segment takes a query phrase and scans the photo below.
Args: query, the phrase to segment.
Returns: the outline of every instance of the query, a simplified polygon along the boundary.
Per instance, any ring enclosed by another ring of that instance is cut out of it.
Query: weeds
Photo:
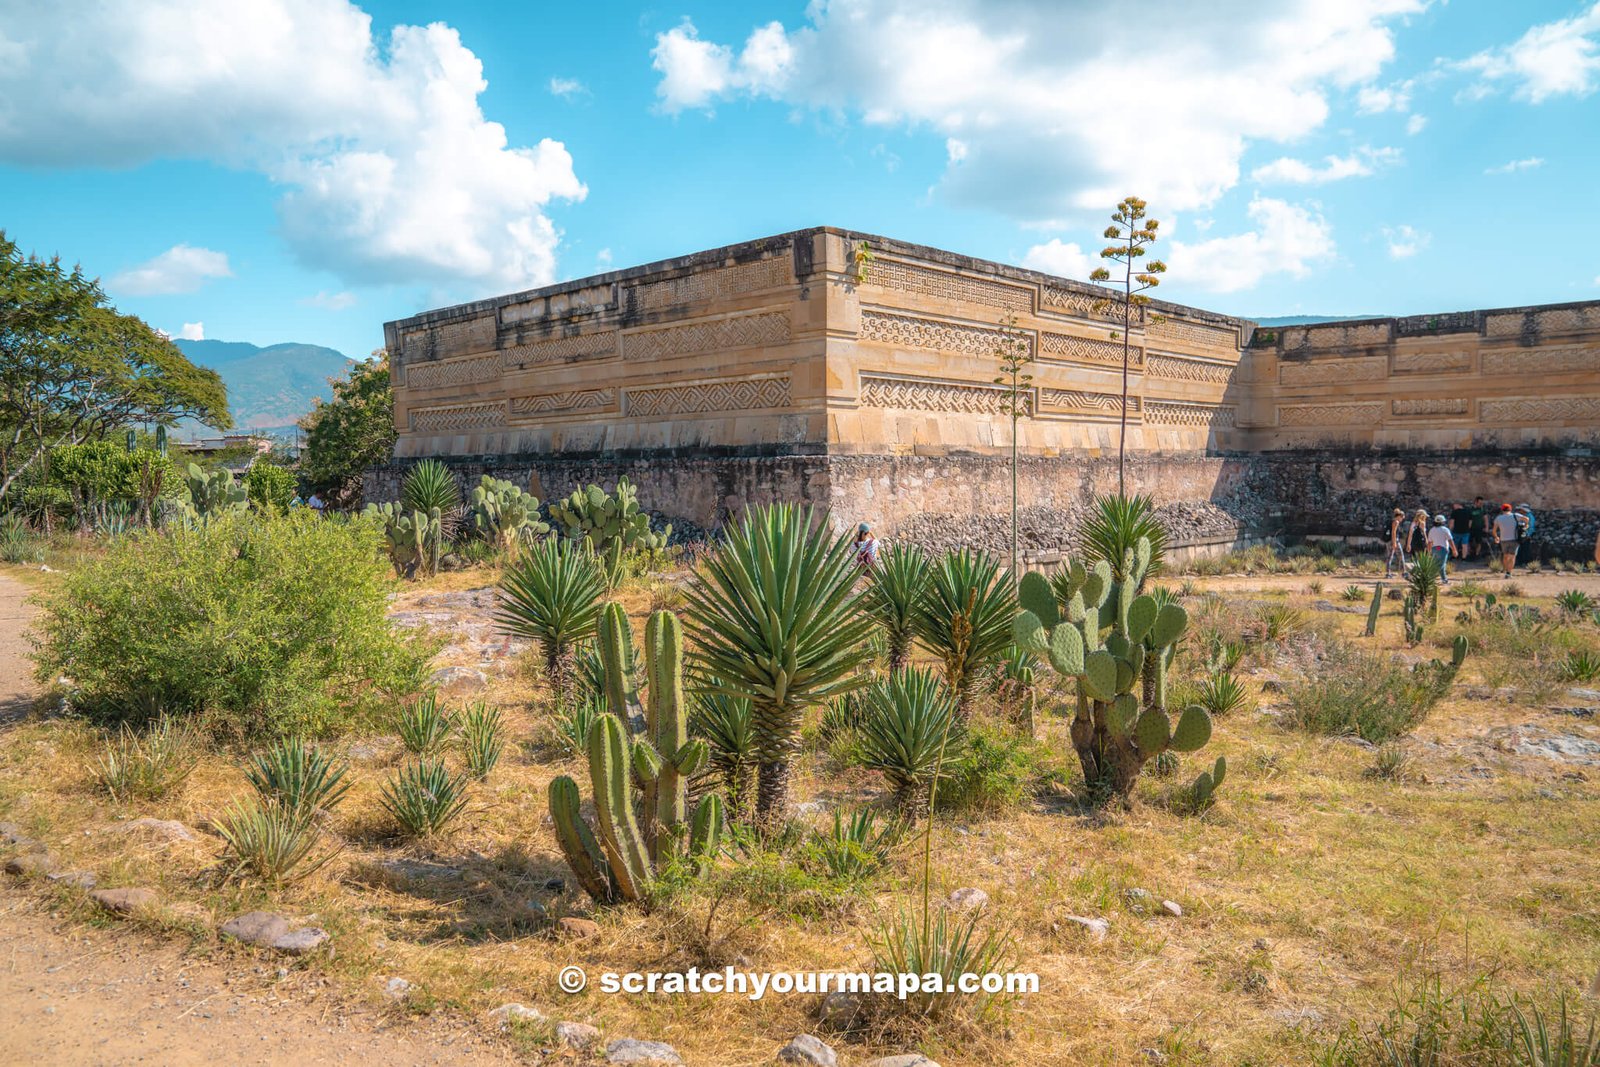
[[[921,917],[905,912],[882,926],[871,940],[875,968],[878,972],[929,974],[941,975],[943,989],[955,989],[957,980],[964,974],[999,974],[1009,972],[1010,939],[993,932],[979,933],[980,912],[964,919],[952,917],[943,909],[934,917]],[[901,999],[886,995],[878,999],[885,1012],[932,1021],[961,1014],[976,1021],[989,1015],[1004,1002],[1002,994],[918,993]]]
[[[124,725],[107,745],[95,771],[99,782],[118,802],[136,798],[151,800],[160,799],[176,791],[195,769],[198,758],[190,731],[166,716],[162,716],[141,734]]]
[[[1343,645],[1332,646],[1317,677],[1305,677],[1287,687],[1285,721],[1313,733],[1334,736],[1357,736],[1374,744],[1382,744],[1411,730],[1422,721],[1447,689],[1453,670],[1445,676],[1433,670],[1407,669]]]
[[[895,819],[880,823],[877,815],[869,809],[860,809],[846,816],[843,812],[835,811],[831,831],[814,833],[804,849],[803,861],[829,877],[844,883],[861,883],[873,876],[884,867],[892,851],[903,839],[907,826],[903,820]]]
[[[1398,744],[1390,742],[1379,746],[1375,753],[1373,765],[1364,772],[1367,777],[1387,781],[1398,781],[1403,779],[1410,758],[1407,752]]]
[[[462,717],[461,728],[468,774],[475,779],[481,780],[486,779],[503,752],[502,717],[500,709],[479,701],[466,710]]]

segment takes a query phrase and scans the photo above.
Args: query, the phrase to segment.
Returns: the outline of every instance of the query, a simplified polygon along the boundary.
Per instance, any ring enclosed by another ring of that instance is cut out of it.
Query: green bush
[[[286,468],[264,461],[256,461],[242,478],[250,504],[260,510],[273,509],[286,512],[294,499],[296,487],[295,475]]]
[[[1001,729],[981,725],[969,731],[962,758],[949,768],[938,790],[936,807],[978,814],[998,814],[1016,807],[1051,783],[1063,781],[1062,769],[1051,765],[1051,752],[1042,744]]]
[[[226,516],[199,528],[131,534],[113,543],[103,556],[66,575],[59,588],[42,596],[36,674],[46,684],[66,675],[69,703],[90,718],[105,722],[137,722],[162,709],[177,716],[207,715],[213,726],[236,735],[255,738],[322,735],[372,715],[386,698],[408,690],[424,649],[395,635],[385,617],[391,581],[375,527],[367,522],[329,523],[302,509],[298,514]]]
[[[1335,736],[1357,736],[1373,744],[1382,744],[1408,732],[1423,721],[1435,703],[1446,693],[1455,673],[1444,663],[1437,669],[1427,661],[1411,668],[1337,644],[1330,651],[1316,675],[1291,684],[1286,691],[1288,705],[1284,721],[1313,733]]]

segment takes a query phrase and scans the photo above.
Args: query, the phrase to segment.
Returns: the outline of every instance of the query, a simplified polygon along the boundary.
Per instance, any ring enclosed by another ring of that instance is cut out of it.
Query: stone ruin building
[[[747,503],[799,499],[829,508],[839,525],[870,520],[883,535],[934,545],[1009,542],[1011,426],[995,354],[1008,331],[1031,350],[1029,416],[1018,421],[1023,545],[1037,559],[1068,544],[1075,519],[1096,492],[1114,491],[1123,351],[1120,308],[1104,309],[1096,286],[857,232],[819,227],[418,315],[385,325],[395,391],[396,461],[367,475],[368,499],[392,499],[404,470],[420,457],[441,457],[467,479],[493,472],[552,500],[583,484],[629,477],[645,506],[689,530],[710,528]],[[1533,504],[1549,544],[1592,545],[1600,493],[1600,301],[1274,328],[1157,300],[1131,331],[1127,455],[1129,490],[1151,493],[1192,550],[1226,546],[1267,532],[1371,536],[1391,506],[1443,508],[1463,495]]]

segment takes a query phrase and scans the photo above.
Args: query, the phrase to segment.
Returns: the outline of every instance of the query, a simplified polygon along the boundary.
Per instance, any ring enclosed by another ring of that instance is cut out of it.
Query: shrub
[[[311,809],[294,807],[273,799],[254,798],[233,804],[217,821],[217,833],[223,838],[229,878],[248,873],[274,885],[307,876],[323,866],[337,853],[336,848],[314,856],[319,837]]]
[[[291,471],[275,464],[259,460],[249,468],[243,479],[249,503],[260,510],[273,509],[286,512],[295,497],[295,477]]]
[[[163,715],[141,734],[122,724],[115,739],[109,742],[97,765],[97,779],[115,800],[124,801],[132,798],[159,799],[170,794],[180,787],[193,770],[197,762],[192,736],[186,727]]]
[[[499,708],[490,706],[481,700],[467,709],[462,716],[461,729],[468,774],[478,780],[486,779],[503,752],[502,717]]]
[[[904,913],[883,925],[871,940],[875,968],[878,972],[936,974],[943,978],[940,988],[955,991],[960,975],[1004,973],[1010,970],[1010,940],[994,932],[980,933],[981,910],[966,918],[953,917],[941,909],[935,918]],[[884,997],[879,1002],[892,1012],[933,1020],[956,1015],[980,1020],[1004,1002],[1001,994],[932,993],[920,992],[903,999]]]
[[[1012,621],[1019,610],[1012,579],[995,559],[982,552],[964,548],[944,554],[934,562],[925,592],[918,605],[913,624],[918,640],[942,661],[945,679],[955,695],[962,718],[969,717],[979,676],[1001,660],[1013,643]]]
[[[1448,687],[1450,678],[1423,663],[1411,670],[1383,659],[1340,645],[1332,646],[1318,674],[1290,684],[1285,692],[1289,702],[1284,720],[1313,733],[1336,736],[1357,736],[1374,744],[1382,744],[1411,730],[1422,721]]]
[[[395,689],[422,656],[415,644],[397,637],[387,622],[388,568],[379,556],[377,532],[369,524],[329,522],[303,510],[284,516],[226,516],[194,529],[134,533],[113,543],[104,555],[67,574],[57,589],[43,596],[36,676],[46,684],[68,674],[70,704],[98,722],[139,722],[157,707],[185,716],[208,712],[208,724],[249,737],[316,736],[377,710],[382,689]]]
[[[330,810],[342,799],[350,786],[344,779],[349,764],[336,765],[333,760],[315,748],[309,747],[298,738],[288,738],[254,758],[246,770],[247,777],[263,801],[275,801],[289,811],[311,813]]]
[[[1060,774],[1047,764],[1051,757],[1047,747],[1031,739],[988,727],[978,727],[968,732],[963,757],[950,766],[938,790],[937,805],[940,809],[991,815],[1013,809]]]
[[[430,837],[439,833],[462,812],[467,802],[465,775],[451,777],[441,761],[422,759],[405,767],[382,786],[380,802],[407,834],[414,837]]]
[[[802,860],[822,874],[843,883],[859,883],[865,881],[882,869],[892,851],[904,837],[907,825],[898,819],[880,823],[877,816],[871,809],[859,809],[846,816],[842,811],[835,810],[831,830],[813,833],[804,850]]]
[[[893,671],[905,666],[909,658],[914,635],[916,610],[928,583],[931,565],[923,549],[914,545],[894,545],[883,553],[876,566],[868,574],[869,579],[862,605],[881,627],[885,643],[889,670]]]

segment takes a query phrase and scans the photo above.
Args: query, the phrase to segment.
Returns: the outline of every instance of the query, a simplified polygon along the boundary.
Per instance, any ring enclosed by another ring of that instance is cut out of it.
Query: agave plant
[[[813,831],[805,852],[805,858],[832,878],[848,883],[858,883],[866,880],[883,868],[893,850],[905,836],[907,824],[898,818],[880,822],[876,813],[869,808],[860,808],[848,814],[835,809],[831,831]]]
[[[965,732],[950,690],[932,671],[906,668],[865,691],[868,714],[861,727],[862,765],[882,771],[894,789],[899,810],[913,819],[924,815],[930,810],[932,786],[941,766],[959,759],[964,752]]]
[[[1250,702],[1249,693],[1241,682],[1229,671],[1216,671],[1209,674],[1200,684],[1197,695],[1197,701],[1212,717],[1225,716],[1248,706]]]
[[[401,503],[403,511],[430,516],[436,508],[438,512],[438,529],[430,538],[427,547],[430,557],[427,568],[430,573],[437,573],[443,544],[453,539],[461,517],[461,494],[454,477],[446,466],[436,459],[427,459],[419,463],[408,472],[401,485]]]
[[[312,807],[294,807],[278,799],[262,796],[231,805],[216,822],[217,833],[223,838],[229,878],[249,873],[270,884],[277,885],[308,876],[332,859],[337,848],[315,855],[319,838]]]
[[[1555,601],[1557,607],[1565,616],[1574,617],[1588,615],[1597,607],[1595,598],[1580,589],[1569,589],[1561,592],[1556,596]]]
[[[1418,606],[1427,606],[1429,623],[1438,623],[1440,593],[1442,588],[1443,573],[1441,565],[1431,551],[1418,555],[1406,577],[1411,594]]]
[[[605,698],[598,693],[588,692],[557,715],[553,723],[554,738],[558,747],[568,756],[578,756],[584,751],[590,731],[596,718],[606,710]]]
[[[901,669],[907,663],[914,635],[914,617],[917,606],[927,586],[931,569],[927,556],[920,547],[913,545],[894,545],[882,553],[876,566],[869,572],[870,580],[864,599],[864,606],[881,627],[885,640],[889,672]]]
[[[858,671],[868,655],[864,645],[873,625],[853,588],[860,574],[849,539],[830,534],[826,515],[786,504],[753,508],[729,529],[725,540],[708,555],[685,596],[697,638],[700,673],[715,680],[715,691],[750,700],[759,764],[757,819],[768,830],[779,824],[787,807],[790,761],[799,744],[799,730],[805,709],[862,684]]]
[[[594,637],[604,582],[591,553],[581,545],[553,537],[539,543],[508,566],[499,585],[500,601],[495,618],[502,632],[535,640],[540,646],[547,678],[551,681],[559,705],[563,702],[576,644]]]
[[[1111,566],[1114,580],[1120,584],[1125,580],[1124,561],[1142,539],[1148,539],[1150,546],[1150,563],[1146,573],[1146,579],[1160,574],[1168,533],[1156,518],[1153,500],[1147,494],[1132,497],[1103,495],[1096,498],[1087,517],[1080,527],[1079,535],[1086,564],[1091,566],[1103,560]],[[1142,590],[1142,586],[1134,590],[1135,595]]]
[[[708,748],[708,768],[721,778],[727,799],[729,819],[741,821],[749,817],[757,768],[756,740],[750,700],[715,692],[700,693],[691,714],[690,727],[692,735],[706,741]]]
[[[490,772],[497,763],[503,750],[502,716],[499,708],[491,706],[480,700],[468,708],[462,715],[461,730],[468,773],[475,779],[482,780],[487,778]]]
[[[131,798],[159,799],[175,791],[186,781],[198,762],[193,735],[187,727],[162,714],[142,735],[123,724],[114,740],[108,743],[96,769],[96,777],[113,798],[123,802]]]
[[[947,992],[920,992],[902,1000],[889,1000],[891,1006],[914,1016],[933,1019],[963,1014],[980,1019],[994,1007],[1002,994],[956,992],[960,975],[998,973],[1010,970],[1011,940],[1006,936],[995,932],[981,933],[978,928],[983,916],[982,910],[962,918],[940,909],[936,917],[905,912],[881,926],[876,935],[869,937],[877,971],[898,973],[937,974],[945,978],[939,987]]]
[[[997,561],[983,552],[965,548],[944,554],[932,568],[926,593],[917,606],[914,622],[917,638],[942,661],[946,682],[954,693],[962,719],[969,716],[978,678],[1002,659],[1013,642],[1012,621],[1018,609],[1012,582]]]
[[[465,775],[451,777],[442,761],[422,759],[405,767],[392,779],[382,786],[380,802],[408,834],[415,837],[430,837],[440,832],[461,813],[467,802]]]
[[[290,738],[280,742],[254,758],[246,770],[247,778],[264,801],[275,801],[290,811],[312,813],[331,810],[343,798],[350,785],[344,779],[349,765],[337,763],[318,749],[307,745],[300,738]]]
[[[429,691],[419,696],[415,701],[402,706],[395,721],[395,729],[408,752],[418,755],[431,755],[440,749],[448,739],[453,729],[453,721],[438,699],[436,691]]]

